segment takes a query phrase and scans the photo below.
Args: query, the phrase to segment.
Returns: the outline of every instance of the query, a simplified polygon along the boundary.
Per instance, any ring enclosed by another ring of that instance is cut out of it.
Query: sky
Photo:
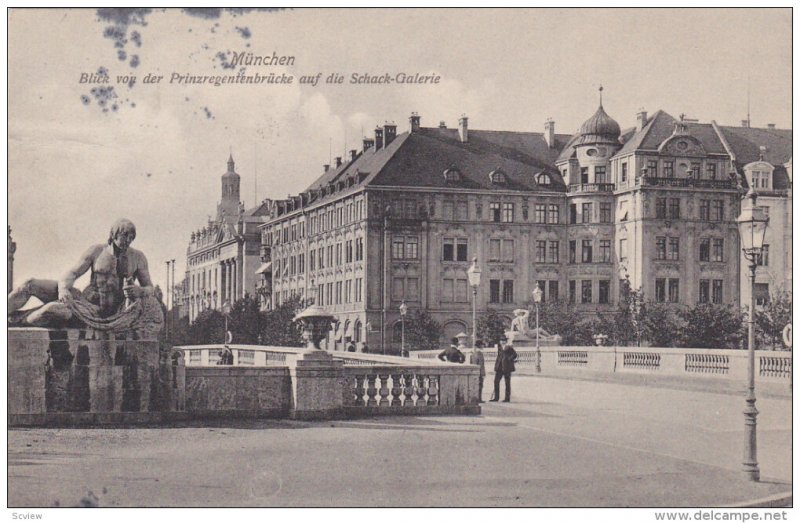
[[[110,225],[119,217],[131,218],[139,230],[134,246],[147,255],[155,283],[166,284],[166,260],[175,259],[178,280],[185,270],[185,254],[190,235],[214,215],[229,153],[233,155],[241,181],[241,196],[248,207],[265,198],[282,198],[306,189],[322,172],[322,165],[349,149],[360,149],[362,136],[388,120],[405,133],[411,112],[420,113],[423,126],[436,126],[441,120],[451,127],[466,113],[471,128],[541,132],[546,118],[554,118],[557,133],[571,134],[598,108],[598,86],[603,85],[603,108],[625,128],[633,125],[639,108],[736,126],[746,117],[749,97],[752,126],[791,128],[791,10],[605,9],[488,10],[452,9],[311,9],[235,12],[224,10],[197,13],[174,9],[132,14],[91,9],[10,10],[8,17],[8,218],[17,247],[14,269],[17,285],[29,277],[59,278],[90,245],[106,241]],[[234,74],[240,68],[224,69],[232,53],[295,56],[293,66],[248,66],[245,74],[284,73],[295,77],[292,85],[180,85],[168,83],[172,73],[198,75]],[[350,74],[437,74],[442,80],[436,85],[350,85]],[[345,84],[299,85],[300,76],[344,73]],[[108,71],[109,85],[80,84],[81,74]],[[147,74],[164,76],[160,83],[144,83]],[[120,77],[136,75],[131,85]]]

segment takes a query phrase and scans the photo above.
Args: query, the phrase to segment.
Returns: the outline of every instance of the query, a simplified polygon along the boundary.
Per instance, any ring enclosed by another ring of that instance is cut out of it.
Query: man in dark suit
[[[505,378],[505,397],[504,402],[510,402],[511,390],[511,373],[515,371],[515,366],[518,356],[512,345],[504,337],[498,345],[497,357],[495,363],[494,394],[490,401],[499,401],[501,379]]]
[[[464,354],[457,348],[458,344],[458,338],[454,337],[451,340],[451,346],[439,354],[438,357],[441,361],[447,361],[455,363],[464,363],[466,358]]]

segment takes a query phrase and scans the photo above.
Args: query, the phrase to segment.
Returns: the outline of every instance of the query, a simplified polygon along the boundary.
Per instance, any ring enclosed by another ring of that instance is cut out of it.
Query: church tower
[[[240,177],[235,171],[235,163],[231,155],[228,160],[227,165],[227,172],[222,175],[221,180],[221,199],[218,208],[218,216],[223,213],[229,218],[238,216],[240,201]]]

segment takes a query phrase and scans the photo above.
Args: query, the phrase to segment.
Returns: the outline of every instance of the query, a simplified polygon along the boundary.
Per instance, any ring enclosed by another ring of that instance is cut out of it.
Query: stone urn
[[[608,336],[604,334],[598,334],[593,336],[596,345],[599,346],[603,346],[605,345],[607,340],[608,340]]]
[[[330,330],[331,322],[335,320],[334,316],[328,313],[321,307],[317,305],[311,305],[299,313],[294,317],[294,321],[300,321],[303,329],[303,338],[307,345],[307,349],[312,350],[322,350],[320,346],[321,341],[325,338]]]

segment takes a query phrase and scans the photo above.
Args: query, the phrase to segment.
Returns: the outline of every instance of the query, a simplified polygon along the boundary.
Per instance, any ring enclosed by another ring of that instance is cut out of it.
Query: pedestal
[[[291,419],[332,419],[342,417],[344,413],[344,397],[343,390],[345,386],[344,365],[343,360],[335,360],[327,352],[319,350],[310,350],[299,354],[291,361],[287,361],[289,368],[292,386],[292,396],[290,414]]]
[[[174,362],[167,358],[162,363],[158,340],[139,340],[121,339],[114,335],[92,330],[54,330],[38,328],[9,328],[8,333],[8,420],[10,425],[38,425],[50,423],[60,424],[149,422],[161,420],[160,413],[177,410],[180,405],[183,367],[181,359]]]

